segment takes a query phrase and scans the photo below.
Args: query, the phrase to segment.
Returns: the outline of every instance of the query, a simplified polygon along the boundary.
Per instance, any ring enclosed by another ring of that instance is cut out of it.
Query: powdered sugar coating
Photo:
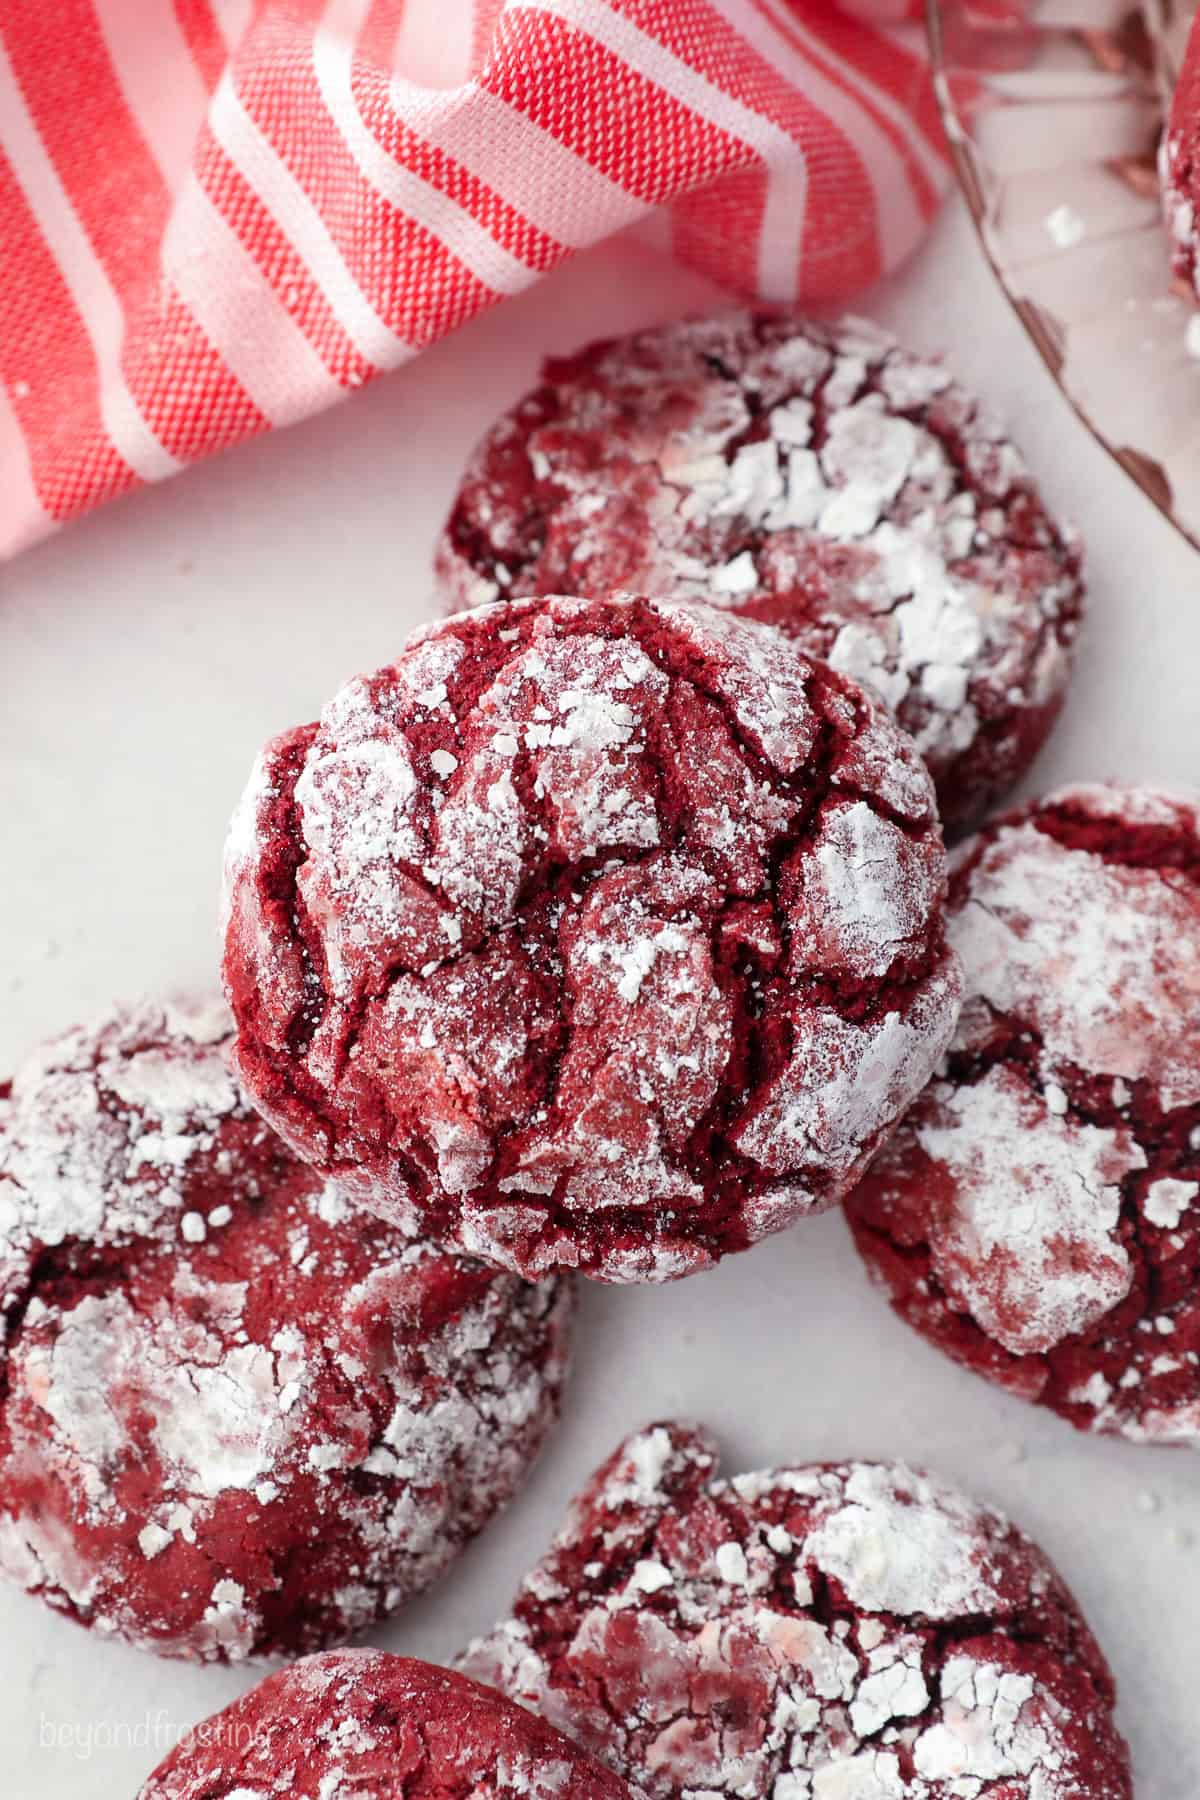
[[[1083,597],[1078,542],[1046,514],[1019,455],[997,424],[940,364],[914,358],[875,326],[851,318],[833,326],[787,317],[739,313],[666,325],[546,363],[540,386],[492,426],[468,466],[436,554],[440,587],[449,608],[560,590],[598,596],[624,588],[724,606],[782,629],[880,696],[914,737],[933,774],[946,827],[963,830],[1023,774],[1053,724],[1069,677]]]
[[[237,1065],[256,1102],[299,1153],[385,1217],[532,1276],[561,1264],[616,1282],[683,1275],[839,1198],[935,1065],[954,1024],[959,976],[942,943],[944,861],[927,773],[879,707],[784,639],[724,613],[621,597],[600,603],[559,598],[480,610],[418,633],[393,666],[347,685],[316,724],[279,738],[259,763],[230,841],[225,972],[239,1027]]]
[[[533,1715],[461,1676],[419,1661],[370,1650],[349,1650],[309,1657],[271,1676],[204,1724],[160,1765],[141,1789],[139,1800],[480,1800],[635,1800],[629,1787]]]
[[[967,997],[945,1071],[933,1081],[851,1200],[849,1214],[860,1248],[903,1316],[957,1358],[1085,1427],[1143,1441],[1200,1444],[1200,813],[1193,802],[1146,790],[1076,786],[990,827],[957,853],[949,932],[964,961]]]
[[[458,1666],[537,1710],[624,1776],[664,1800],[727,1796],[734,1800],[1069,1800],[1122,1800],[1132,1793],[1127,1752],[1114,1727],[1112,1677],[1071,1597],[1044,1556],[1001,1516],[900,1464],[815,1465],[720,1478],[711,1440],[691,1427],[660,1423],[628,1439],[584,1488],[547,1556],[524,1581],[510,1617],[463,1653]]]
[[[172,1656],[223,1661],[335,1642],[371,1625],[432,1581],[518,1484],[557,1411],[572,1295],[561,1280],[536,1290],[366,1219],[292,1157],[238,1095],[225,1060],[233,1024],[224,1006],[179,1003],[120,1012],[45,1046],[19,1071],[0,1131],[0,1303],[5,1381],[0,1413],[0,1571],[93,1629]]]

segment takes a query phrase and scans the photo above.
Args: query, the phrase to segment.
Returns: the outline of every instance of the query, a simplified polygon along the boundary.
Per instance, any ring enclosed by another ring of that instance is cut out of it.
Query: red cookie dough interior
[[[139,1800],[297,1800],[518,1800],[634,1800],[625,1784],[538,1718],[465,1677],[419,1661],[372,1650],[349,1650],[310,1657],[274,1674],[195,1730],[156,1770],[142,1788]]]
[[[903,1317],[957,1359],[1084,1427],[1146,1441],[1200,1445],[1200,815],[1193,804],[1144,790],[1069,788],[987,830],[962,850],[952,883],[950,932],[966,967],[966,1001],[946,1068],[923,1095],[850,1203],[849,1214],[860,1250]]]
[[[433,1580],[519,1483],[557,1411],[572,1295],[561,1279],[536,1288],[404,1236],[353,1208],[293,1157],[237,1094],[225,1060],[232,1023],[225,1008],[176,1005],[127,1012],[53,1042],[19,1072],[0,1132],[0,1303],[4,1328],[0,1401],[0,1570],[82,1624],[161,1653],[211,1661],[316,1647],[365,1629]]]
[[[914,357],[864,320],[825,325],[790,317],[740,313],[668,325],[547,362],[539,386],[491,429],[472,458],[443,533],[436,560],[443,596],[452,609],[520,595],[563,591],[598,597],[620,588],[721,605],[794,634],[803,647],[875,690],[913,736],[935,779],[944,824],[956,832],[979,820],[1029,766],[1061,707],[1083,603],[1079,544],[1048,515],[1019,454],[993,418],[939,363]]]
[[[466,1651],[459,1665],[541,1713],[657,1800],[703,1795],[746,1800],[1130,1800],[1129,1756],[1112,1720],[1113,1686],[1104,1658],[1061,1580],[1041,1552],[1001,1516],[903,1465],[862,1463],[786,1468],[719,1479],[712,1442],[693,1428],[659,1424],[628,1439],[583,1490],[549,1553],[522,1584],[511,1616]]]
[[[320,719],[267,746],[232,828],[228,859],[227,984],[239,1025],[237,1064],[258,1105],[299,1152],[385,1215],[530,1275],[564,1264],[613,1281],[677,1277],[839,1199],[937,1063],[954,1025],[959,975],[942,937],[944,861],[928,776],[911,748],[874,702],[781,637],[708,609],[556,599],[462,615],[416,636],[394,665],[347,685]]]

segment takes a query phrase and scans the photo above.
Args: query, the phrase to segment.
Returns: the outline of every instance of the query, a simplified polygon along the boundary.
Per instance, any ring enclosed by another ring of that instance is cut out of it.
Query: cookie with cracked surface
[[[957,1360],[1084,1428],[1146,1442],[1200,1446],[1200,811],[1194,803],[1145,789],[1074,786],[992,825],[959,850],[952,879],[950,933],[964,961],[967,998],[947,1062],[852,1198],[848,1212],[860,1251],[900,1315]]]
[[[464,1676],[409,1658],[361,1648],[312,1656],[274,1674],[200,1726],[152,1774],[139,1792],[141,1800],[481,1800],[635,1800],[626,1784],[542,1720]]]
[[[620,588],[712,603],[778,627],[880,695],[913,736],[935,778],[943,822],[955,834],[978,822],[1027,769],[1057,718],[1068,682],[1084,598],[1078,539],[1049,516],[1017,450],[979,403],[937,362],[914,357],[876,327],[854,319],[833,326],[786,316],[738,313],[662,326],[547,362],[539,386],[493,426],[472,457],[440,540],[436,563],[443,598],[451,609],[524,594],[561,591],[598,596]]]
[[[696,1795],[755,1800],[1128,1800],[1132,1792],[1128,1754],[1113,1721],[1113,1683],[1102,1654],[1059,1576],[1038,1548],[1000,1515],[902,1464],[824,1464],[721,1477],[712,1440],[694,1427],[659,1423],[627,1439],[581,1492],[552,1548],[519,1589],[512,1615],[460,1656],[459,1666],[539,1712],[656,1800]]]
[[[120,1012],[48,1044],[18,1072],[0,1127],[0,1572],[85,1625],[165,1655],[223,1661],[316,1648],[366,1629],[429,1584],[515,1489],[557,1413],[572,1295],[561,1277],[537,1289],[353,1213],[348,1201],[297,1161],[237,1093],[226,1060],[233,1024],[224,1005],[180,1002]]]
[[[874,700],[783,638],[723,613],[620,596],[600,603],[558,597],[459,614],[415,635],[394,664],[344,687],[316,723],[284,734],[261,757],[232,828],[227,859],[226,983],[239,1024],[236,1064],[257,1105],[299,1153],[385,1217],[530,1276],[564,1265],[614,1283],[684,1276],[841,1197],[936,1066],[954,1026],[960,977],[943,941],[944,857],[929,778],[915,751]]]

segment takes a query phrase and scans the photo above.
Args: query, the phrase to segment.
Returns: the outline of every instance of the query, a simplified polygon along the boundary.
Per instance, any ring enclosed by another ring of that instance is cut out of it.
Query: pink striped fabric
[[[96,504],[238,441],[301,418],[401,363],[487,306],[528,286],[574,251],[660,210],[676,255],[728,285],[775,302],[839,300],[868,284],[909,252],[935,208],[946,168],[934,102],[907,0],[3,0],[0,28],[0,552],[10,553]]]

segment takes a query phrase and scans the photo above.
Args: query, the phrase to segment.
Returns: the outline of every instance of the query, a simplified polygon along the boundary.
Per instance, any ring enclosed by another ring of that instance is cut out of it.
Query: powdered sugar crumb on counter
[[[1200,1045],[1200,812],[1194,802],[1152,790],[1084,785],[1061,790],[963,844],[954,861],[949,931],[964,964],[965,1002],[948,1060],[849,1203],[859,1247],[909,1321],[957,1358],[1088,1428],[1148,1441],[1200,1444]]]
[[[0,1251],[7,1331],[0,1454],[0,1571],[86,1625],[168,1655],[225,1660],[336,1641],[368,1625],[430,1582],[517,1485],[555,1415],[565,1362],[571,1291],[561,1279],[536,1289],[411,1240],[351,1208],[292,1156],[237,1094],[226,1063],[232,1019],[180,1005],[127,1011],[45,1046],[17,1073],[0,1146]],[[171,1155],[145,1155],[147,1142],[170,1142]]]
[[[672,1279],[836,1199],[936,1062],[953,1026],[958,976],[941,943],[944,861],[927,773],[880,708],[783,638],[725,613],[622,596],[598,603],[564,597],[493,608],[423,629],[391,668],[351,682],[310,726],[271,747],[255,857],[235,865],[225,976],[240,1021],[237,1067],[267,1117],[306,1158],[405,1231],[424,1230],[530,1277],[563,1265],[616,1281]],[[787,1048],[807,1033],[811,1057]],[[279,904],[285,870],[293,898]]]
[[[933,772],[947,826],[962,829],[1018,778],[1049,730],[1069,678],[1082,603],[1079,543],[1047,515],[1018,454],[991,416],[938,363],[911,356],[878,328],[851,318],[836,324],[736,313],[655,328],[547,363],[540,387],[494,426],[473,455],[438,549],[443,596],[453,608],[563,589],[599,596],[621,588],[725,606],[794,633],[804,647],[875,690],[913,735]]]
[[[1127,1752],[1113,1724],[1111,1677],[1070,1596],[1040,1551],[1001,1517],[933,1479],[898,1464],[813,1465],[719,1479],[708,1439],[686,1427],[660,1424],[628,1439],[583,1490],[549,1552],[520,1587],[512,1615],[463,1653],[458,1666],[541,1713],[649,1795],[770,1796],[770,1800],[979,1800],[991,1783],[1010,1781],[1042,1800],[1127,1800],[1132,1792]],[[624,1471],[646,1463],[650,1443],[660,1479],[631,1498]],[[634,1579],[614,1580],[632,1562]]]
[[[1056,246],[1061,249],[1072,248],[1082,242],[1086,235],[1086,224],[1080,215],[1068,204],[1061,204],[1046,215],[1045,222],[1046,231]]]

